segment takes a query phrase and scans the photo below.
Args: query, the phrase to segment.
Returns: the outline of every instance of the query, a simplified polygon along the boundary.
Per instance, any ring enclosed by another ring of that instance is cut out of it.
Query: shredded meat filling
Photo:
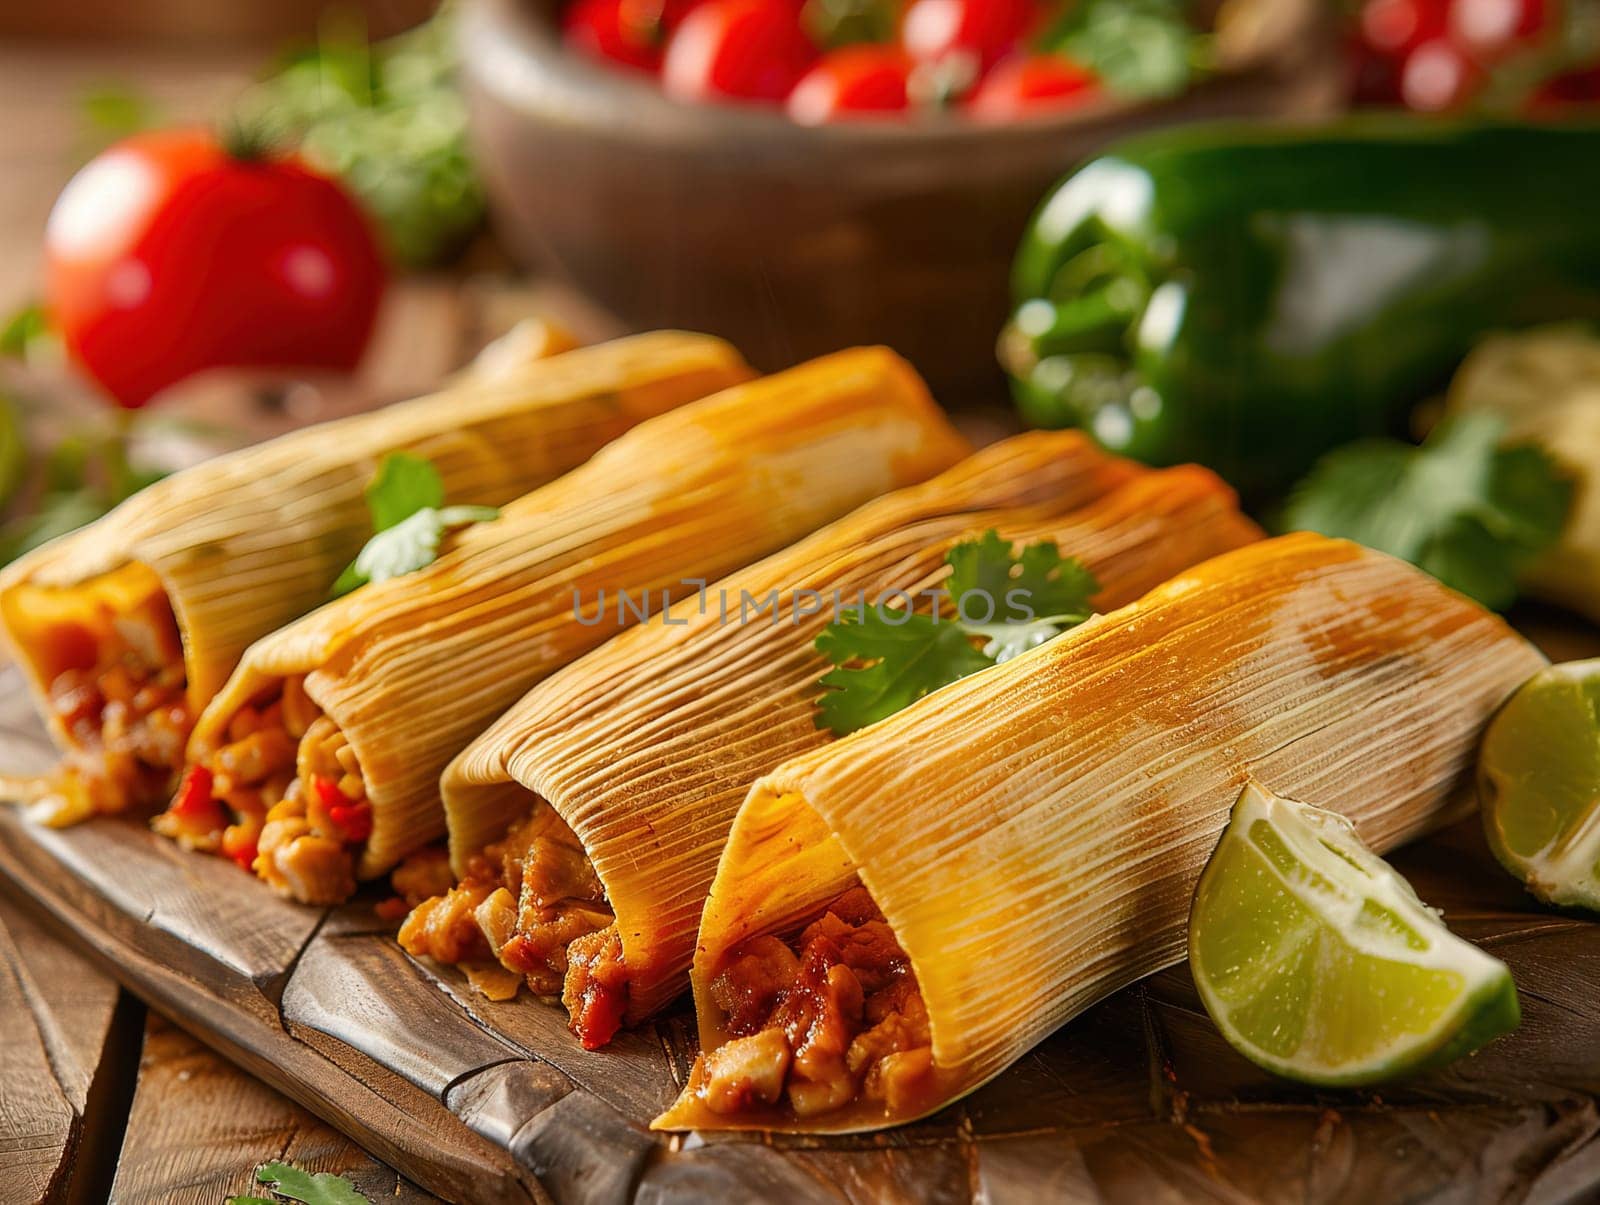
[[[772,936],[754,937],[735,948],[709,989],[714,1003],[723,1010],[731,1040],[704,1055],[699,1094],[709,1108],[724,1115],[787,1106],[797,1118],[815,1117],[857,1101],[880,1102],[892,1116],[907,1112],[928,1088],[933,1068],[927,1013],[910,964],[867,892],[858,886],[836,900],[823,917],[805,929],[795,948]]]
[[[358,760],[343,731],[308,698],[301,679],[289,678],[276,693],[240,710],[230,721],[225,742],[203,765],[191,767],[174,801],[156,823],[158,830],[192,848],[222,853],[258,875],[281,894],[309,904],[328,905],[346,900],[355,890],[353,849],[372,833],[372,810]]]
[[[41,789],[34,814],[49,824],[70,824],[97,814],[115,814],[155,804],[170,793],[194,719],[186,696],[187,685],[180,634],[166,596],[158,591],[129,611],[104,608],[99,636],[84,629],[61,639],[74,649],[73,661],[92,663],[60,671],[49,684],[50,704],[76,748],[61,771]]]
[[[552,809],[542,806],[500,840],[473,858],[461,883],[415,906],[400,930],[399,941],[409,953],[463,966],[479,989],[491,995],[506,988],[505,980],[485,973],[480,963],[494,964],[514,974],[540,997],[560,997],[568,1008],[573,1030],[590,1050],[608,1043],[620,1025],[627,1006],[627,977],[619,935],[601,883],[579,840]],[[464,942],[455,925],[469,915],[477,937]]]

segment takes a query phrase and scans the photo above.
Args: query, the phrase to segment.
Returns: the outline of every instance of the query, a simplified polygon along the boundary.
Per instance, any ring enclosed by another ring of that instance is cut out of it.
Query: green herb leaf
[[[1069,7],[1061,19],[1040,39],[1039,49],[1063,54],[1098,74],[1112,91],[1131,99],[1171,96],[1184,91],[1196,73],[1204,41],[1188,22],[1184,0],[1084,0]]]
[[[430,462],[420,457],[404,453],[393,453],[384,457],[373,480],[366,489],[365,493],[375,532],[381,532],[396,526],[417,512],[428,508],[441,509],[446,501],[442,477]]]
[[[820,699],[820,724],[843,736],[893,714],[935,690],[994,663],[973,646],[969,633],[958,623],[915,614],[905,614],[903,620],[892,620],[876,609],[868,609],[861,622],[830,624],[816,639],[816,649],[840,667],[827,672],[819,682],[829,690]],[[859,667],[848,667],[848,662],[865,662]]]
[[[337,598],[367,583],[382,581],[416,571],[436,559],[441,540],[448,531],[474,523],[495,520],[500,513],[493,508],[474,506],[444,507],[444,487],[438,471],[426,459],[403,453],[386,455],[365,492],[375,534],[335,582],[331,594]]]
[[[0,330],[0,355],[18,359],[26,359],[32,349],[42,341],[51,337],[51,330],[47,313],[42,304],[35,302],[23,306],[9,316]]]
[[[256,1180],[279,1196],[308,1205],[372,1205],[370,1199],[356,1189],[348,1179],[331,1173],[312,1174],[286,1164],[275,1162],[257,1167]],[[258,1205],[264,1198],[236,1197],[230,1199],[229,1205]],[[275,1205],[269,1201],[265,1205]]]
[[[304,158],[340,179],[375,218],[390,251],[404,265],[425,267],[457,251],[482,223],[486,201],[468,150],[466,107],[455,85],[456,64],[452,5],[445,4],[434,18],[400,35],[369,46],[363,30],[349,22],[325,22],[319,44],[283,60],[276,74],[244,94],[230,120],[257,138],[297,147]]]
[[[0,394],[0,507],[8,502],[20,487],[27,473],[28,453],[22,420],[15,404],[9,397]]]
[[[1392,440],[1368,440],[1346,446],[1324,457],[1292,494],[1284,513],[1284,526],[1348,538],[1414,563],[1446,584],[1497,610],[1509,606],[1517,597],[1517,576],[1527,563],[1558,540],[1572,503],[1575,488],[1550,457],[1533,445],[1499,447],[1505,424],[1494,415],[1469,414],[1443,422],[1420,448]]]
[[[1016,555],[1012,544],[991,530],[978,539],[955,545],[945,557],[952,570],[944,588],[954,605],[929,616],[870,607],[857,621],[834,621],[818,636],[814,646],[837,667],[822,676],[818,723],[843,736],[893,714],[936,689],[1033,648],[1090,616],[1090,599],[1100,589],[1092,574],[1077,559],[1063,558],[1053,541],[1036,542]]]

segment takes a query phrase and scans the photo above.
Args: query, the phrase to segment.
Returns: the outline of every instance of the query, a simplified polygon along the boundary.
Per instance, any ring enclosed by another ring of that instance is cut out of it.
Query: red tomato
[[[1007,121],[1077,107],[1099,96],[1099,80],[1093,72],[1060,54],[1034,54],[1003,61],[985,78],[968,102],[969,111],[977,118],[992,121]]]
[[[660,6],[651,7],[632,0],[577,0],[564,11],[562,21],[563,39],[568,47],[618,66],[653,73],[659,68],[662,59],[660,22],[662,16]]]
[[[968,54],[976,59],[979,72],[985,71],[1010,51],[1028,30],[1037,16],[1036,7],[1032,0],[914,0],[906,10],[902,27],[902,41],[908,51],[919,60],[934,61],[955,54]]]
[[[108,149],[78,172],[57,200],[46,229],[46,301],[71,354],[120,404],[136,409],[162,389],[203,369],[227,366],[352,370],[368,343],[386,277],[381,254],[366,219],[341,187],[290,158],[235,159],[204,131],[164,131],[137,135]]]
[[[1550,16],[1545,0],[1455,0],[1450,12],[1450,28],[1455,39],[1480,55],[1497,55],[1515,48],[1516,44],[1532,40],[1546,28]]]
[[[1446,34],[1449,21],[1449,0],[1368,0],[1361,9],[1359,25],[1363,39],[1373,50],[1386,55],[1402,57],[1423,43]]]
[[[798,83],[786,102],[790,118],[798,123],[812,125],[867,115],[903,112],[908,108],[907,86],[913,61],[898,47],[866,44],[842,48],[825,55]]]
[[[803,30],[799,7],[788,0],[710,0],[691,11],[669,42],[662,73],[664,91],[679,100],[694,101],[734,98],[746,100],[777,102],[784,100],[817,58],[819,51]]]
[[[1400,82],[1402,100],[1409,109],[1424,112],[1442,112],[1460,108],[1476,93],[1483,81],[1483,72],[1459,47],[1446,39],[1435,39],[1418,47],[1408,55],[1402,67]]]

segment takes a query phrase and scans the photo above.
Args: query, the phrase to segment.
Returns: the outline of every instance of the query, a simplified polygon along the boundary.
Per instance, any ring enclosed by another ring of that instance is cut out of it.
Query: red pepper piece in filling
[[[194,765],[187,768],[176,794],[168,809],[169,813],[185,821],[214,822],[214,827],[222,827],[222,811],[220,803],[212,797],[214,777],[210,770],[200,765]]]
[[[344,794],[334,779],[324,776],[316,775],[311,778],[311,785],[320,805],[330,812],[335,808],[348,806],[351,802],[350,798]]]
[[[254,863],[258,855],[258,834],[241,825],[232,825],[225,830],[222,841],[222,853],[247,872],[253,870]]]
[[[347,843],[357,843],[365,841],[371,834],[373,826],[371,803],[364,800],[359,802],[339,804],[328,807],[327,811],[330,820],[339,827]]]

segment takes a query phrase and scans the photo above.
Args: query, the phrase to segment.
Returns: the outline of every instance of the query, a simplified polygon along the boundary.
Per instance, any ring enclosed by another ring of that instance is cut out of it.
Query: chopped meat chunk
[[[409,953],[452,964],[472,960],[489,961],[489,952],[473,914],[489,893],[489,887],[481,884],[464,884],[418,905],[405,920],[398,934],[399,943]]]
[[[598,1049],[608,1043],[621,1025],[627,1007],[628,983],[620,937],[614,925],[574,940],[568,948],[568,970],[564,980],[563,1001],[569,1013],[572,1029],[587,1050]]]
[[[71,663],[55,675],[48,686],[50,705],[77,750],[48,786],[49,802],[38,813],[53,824],[73,823],[95,814],[114,814],[148,807],[173,791],[193,719],[187,696],[182,647],[176,622],[163,592],[157,590],[128,610],[116,611],[104,605],[94,631],[80,626],[63,639],[72,647]]]
[[[743,943],[737,956],[725,971],[714,980],[710,989],[713,1000],[726,1013],[728,1030],[735,1035],[752,1034],[765,1027],[783,989],[795,980],[799,970],[799,961],[786,944],[776,937],[762,936]]]
[[[905,1114],[928,1095],[934,1072],[928,1015],[907,957],[865,890],[855,887],[799,936],[798,953],[772,935],[754,937],[735,948],[709,989],[713,1000],[723,1010],[732,1040],[704,1055],[698,1092],[708,1107],[722,1114],[773,1107],[784,1101],[795,1118],[808,1118],[834,1111],[859,1100],[880,1103],[893,1115]],[[756,1089],[752,1064],[766,1073]],[[753,1061],[759,1049],[765,1061]]]
[[[224,743],[201,765],[190,769],[206,773],[210,799],[229,813],[226,817],[209,815],[187,797],[189,782],[155,823],[156,830],[191,847],[222,852],[259,876],[281,894],[315,905],[338,904],[355,892],[353,847],[365,841],[372,831],[373,815],[358,761],[343,731],[306,694],[303,679],[290,677],[230,718]],[[414,904],[449,887],[447,881],[435,890],[417,893]]]
[[[444,962],[474,963],[491,960],[519,975],[536,995],[562,998],[570,1013],[573,1030],[592,1049],[612,1039],[627,1006],[627,976],[620,939],[600,879],[577,837],[553,809],[541,804],[502,838],[471,858],[461,884],[447,893],[449,899],[472,890],[475,940],[459,957],[449,957],[436,947],[425,951]],[[431,900],[417,906],[402,930],[402,940],[424,928],[439,904]],[[480,975],[473,979],[500,988],[505,981],[497,977]]]
[[[792,1056],[788,1041],[780,1029],[771,1028],[752,1035],[732,1039],[704,1056],[701,1097],[712,1110],[722,1115],[748,1111],[753,1106],[776,1104],[781,1099]]]
[[[435,844],[409,856],[391,873],[391,886],[410,908],[433,896],[445,894],[454,883],[454,876],[451,870],[447,850]]]

